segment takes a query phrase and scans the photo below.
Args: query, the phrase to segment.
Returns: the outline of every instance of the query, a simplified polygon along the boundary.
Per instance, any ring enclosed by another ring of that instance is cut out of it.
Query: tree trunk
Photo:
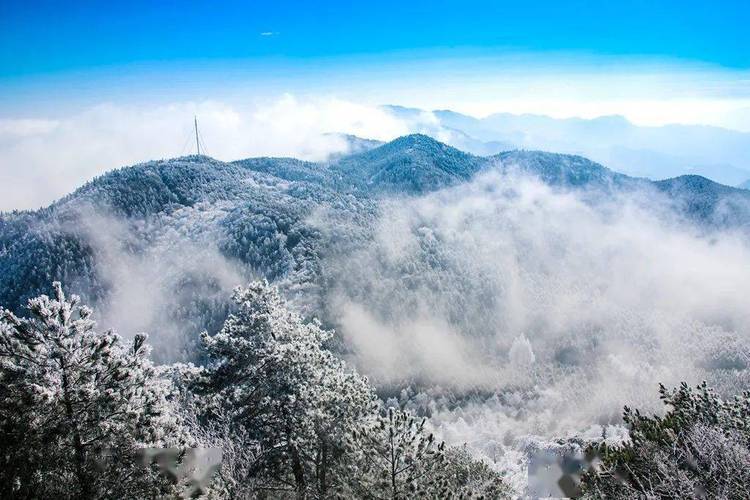
[[[328,452],[327,443],[324,437],[321,441],[320,456],[320,461],[318,479],[318,492],[320,498],[325,498],[328,489],[327,478]]]
[[[297,447],[292,447],[291,450],[292,466],[292,470],[295,481],[296,491],[296,496],[297,500],[304,500],[306,496],[306,486],[304,474],[304,470]]]
[[[391,468],[390,475],[392,490],[392,499],[398,499],[398,491],[396,479],[397,473],[397,466],[396,451],[394,446],[393,435],[393,431],[391,428],[389,441],[390,443],[391,460],[390,462]]]
[[[81,436],[74,415],[70,392],[67,368],[64,362],[62,364],[62,382],[63,394],[66,416],[67,421],[73,435],[74,458],[75,464],[75,471],[80,490],[80,498],[87,499],[92,497],[89,481],[87,480],[85,472],[85,451],[83,446]]]

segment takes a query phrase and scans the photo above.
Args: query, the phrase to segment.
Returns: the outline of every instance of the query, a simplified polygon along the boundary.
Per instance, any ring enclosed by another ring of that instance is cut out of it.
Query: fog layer
[[[671,386],[706,379],[725,394],[733,394],[750,383],[747,298],[750,293],[750,250],[743,236],[726,232],[707,235],[676,221],[651,192],[622,195],[592,204],[589,197],[553,189],[533,179],[488,173],[467,184],[411,199],[393,199],[383,202],[372,242],[347,256],[339,256],[325,263],[337,279],[328,301],[356,365],[382,387],[413,386],[429,395],[410,402],[430,412],[444,436],[452,442],[471,442],[490,456],[499,440],[514,449],[529,436],[548,438],[602,432],[600,425],[618,424],[624,404],[659,412],[658,382]]]

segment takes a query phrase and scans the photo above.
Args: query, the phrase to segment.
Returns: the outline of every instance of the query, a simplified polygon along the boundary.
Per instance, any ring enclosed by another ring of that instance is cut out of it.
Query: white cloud
[[[308,160],[322,160],[332,153],[344,150],[347,146],[341,138],[325,134],[332,132],[345,132],[365,137],[386,140],[408,133],[407,125],[377,107],[361,105],[334,98],[299,99],[291,95],[285,95],[275,100],[244,108],[215,101],[177,103],[150,108],[102,104],[62,119],[0,119],[0,210],[38,208],[70,192],[86,181],[111,169],[149,160],[174,157],[195,152],[192,131],[193,115],[198,116],[200,130],[209,155],[222,160],[232,160],[255,156],[291,156]]]
[[[4,137],[7,139],[11,139],[49,133],[61,124],[56,120],[34,119],[17,119],[15,120],[0,120],[0,137]]]
[[[491,173],[459,186],[419,197],[384,202],[379,219],[380,229],[365,247],[349,255],[331,257],[324,263],[336,284],[329,306],[338,320],[337,329],[350,344],[355,364],[376,382],[387,386],[407,380],[421,382],[424,388],[439,386],[459,396],[474,388],[501,395],[500,400],[453,409],[434,404],[433,421],[452,442],[483,441],[509,433],[513,439],[530,434],[547,438],[584,432],[593,425],[618,422],[624,403],[650,412],[662,409],[657,392],[659,381],[670,387],[685,381],[693,385],[704,379],[726,395],[741,390],[750,378],[746,355],[750,350],[749,315],[745,298],[750,292],[750,249],[746,240],[733,234],[696,235],[694,228],[675,221],[650,198],[621,196],[594,207],[575,194],[561,193],[535,180]]]

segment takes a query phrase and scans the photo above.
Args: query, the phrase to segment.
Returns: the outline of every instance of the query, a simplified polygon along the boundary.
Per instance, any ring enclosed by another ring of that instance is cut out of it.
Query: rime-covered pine
[[[0,498],[135,498],[167,493],[170,487],[163,479],[138,463],[136,450],[145,446],[163,446],[180,442],[179,427],[168,410],[168,386],[158,378],[154,367],[149,360],[145,335],[137,335],[131,343],[125,343],[117,334],[96,332],[91,309],[80,305],[77,296],[66,297],[60,283],[54,282],[54,297],[43,295],[28,301],[29,318],[21,318],[6,310],[0,310],[0,441],[4,450],[0,456]]]
[[[287,491],[301,498],[312,492],[323,498],[337,487],[344,454],[344,437],[350,429],[373,408],[374,393],[365,379],[346,369],[344,363],[323,347],[331,335],[314,322],[305,322],[288,308],[276,289],[261,281],[237,290],[233,296],[239,310],[228,318],[220,332],[212,337],[204,333],[203,342],[210,362],[198,385],[210,403],[206,418],[211,418],[213,413],[228,414],[232,423],[239,428],[238,436],[245,441],[245,445],[256,450],[255,459],[250,473],[256,481],[258,491]]]

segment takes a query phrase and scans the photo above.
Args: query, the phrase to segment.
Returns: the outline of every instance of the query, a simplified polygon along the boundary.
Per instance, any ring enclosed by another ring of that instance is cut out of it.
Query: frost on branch
[[[210,420],[220,416],[227,418],[242,446],[257,450],[251,467],[245,472],[256,484],[257,491],[286,491],[301,498],[311,492],[323,497],[339,487],[340,471],[348,457],[344,453],[344,437],[355,423],[374,408],[374,394],[366,379],[347,369],[342,361],[323,347],[332,334],[321,329],[317,322],[305,322],[287,307],[277,290],[262,280],[235,291],[234,298],[239,310],[227,319],[221,331],[213,337],[204,334],[202,338],[210,362],[197,387],[207,401],[204,419]]]
[[[96,332],[91,309],[80,305],[77,296],[66,297],[59,282],[54,282],[54,297],[43,295],[28,302],[29,318],[21,318],[7,310],[0,310],[0,439],[5,450],[0,457],[0,497],[83,498],[144,496],[167,493],[170,486],[150,470],[137,465],[135,454],[139,447],[181,443],[179,425],[168,410],[169,388],[158,376],[148,357],[145,335],[137,335],[129,345],[113,332]]]

